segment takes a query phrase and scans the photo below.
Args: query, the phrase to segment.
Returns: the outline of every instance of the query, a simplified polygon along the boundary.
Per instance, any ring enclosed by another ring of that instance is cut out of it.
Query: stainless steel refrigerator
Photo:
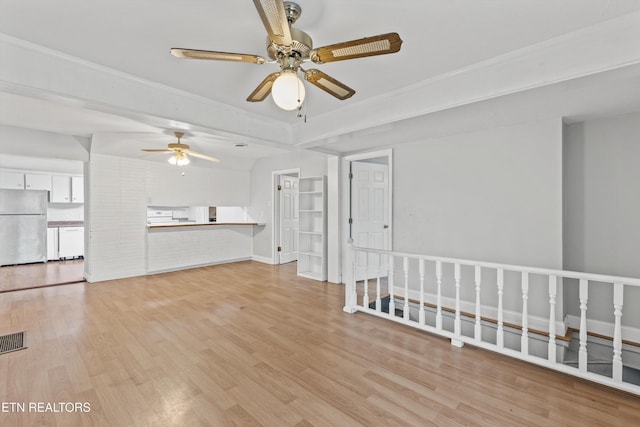
[[[7,265],[41,262],[46,262],[47,248],[46,242],[47,234],[47,205],[48,195],[46,190],[24,190],[0,189],[0,266]]]

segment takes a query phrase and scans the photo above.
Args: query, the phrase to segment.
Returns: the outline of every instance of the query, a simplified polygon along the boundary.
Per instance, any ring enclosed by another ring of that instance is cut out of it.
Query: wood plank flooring
[[[79,282],[84,281],[83,273],[84,271],[84,261],[80,259],[78,260],[50,261],[46,263],[39,263],[11,266],[6,266],[0,267],[0,293],[5,292],[40,287]]]
[[[640,398],[468,346],[461,349],[451,346],[447,340],[363,314],[350,315],[342,312],[344,287],[296,277],[295,265],[271,266],[251,261],[93,284],[83,283],[0,294],[0,335],[26,329],[29,348],[0,356],[0,404],[14,402],[27,404],[25,412],[0,411],[0,425],[103,426],[378,426],[541,426],[640,425]],[[28,402],[88,402],[91,412],[77,413],[28,412]]]

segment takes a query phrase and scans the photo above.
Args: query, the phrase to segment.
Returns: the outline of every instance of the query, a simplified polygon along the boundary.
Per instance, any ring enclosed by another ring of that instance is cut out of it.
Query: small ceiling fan
[[[267,61],[264,57],[256,55],[180,48],[171,48],[171,54],[179,58],[187,58],[256,63],[254,64],[275,63],[279,64],[281,71],[269,74],[247,98],[249,102],[261,102],[271,93],[275,103],[284,110],[299,109],[304,101],[305,93],[304,86],[298,76],[299,70],[305,80],[341,100],[348,99],[356,93],[353,89],[317,69],[302,69],[301,64],[309,61],[319,64],[398,52],[401,47],[402,41],[397,33],[389,33],[335,44],[314,49],[311,37],[307,33],[291,27],[301,15],[301,7],[294,2],[278,0],[253,0],[256,8],[267,31],[267,55],[273,61]]]
[[[187,155],[188,155],[214,162],[219,162],[219,159],[201,154],[191,150],[189,145],[181,143],[181,139],[185,133],[176,131],[174,134],[177,138],[177,143],[170,143],[166,149],[143,149],[141,151],[159,153],[174,153],[168,160],[168,162],[174,165],[183,166],[191,163]]]

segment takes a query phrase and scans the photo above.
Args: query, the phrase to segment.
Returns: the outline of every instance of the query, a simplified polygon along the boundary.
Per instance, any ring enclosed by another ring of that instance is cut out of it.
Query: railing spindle
[[[419,325],[425,325],[425,314],[424,287],[424,274],[425,272],[424,259],[420,258],[419,261],[419,267],[420,289],[420,296],[419,319]]]
[[[614,299],[613,297],[615,322],[614,326],[613,349],[613,380],[617,382],[622,382],[623,365],[622,360],[622,339],[621,322],[623,302],[623,297],[624,285],[621,283],[614,283]]]
[[[369,254],[365,252],[364,268],[363,291],[363,297],[362,306],[368,309],[369,305],[369,294],[368,290],[369,286]]]
[[[389,254],[388,279],[388,289],[390,297],[389,304],[389,314],[390,318],[395,316],[394,283],[394,262],[395,260],[394,255]]]
[[[557,276],[553,275],[549,275],[549,302],[550,306],[549,329],[548,358],[549,362],[556,363],[556,319],[555,315],[556,307],[557,283]]]
[[[481,286],[481,266],[475,266],[474,272],[474,276],[476,295],[476,305],[475,309],[476,313],[474,336],[476,341],[482,341],[481,313],[481,302],[480,298]]]
[[[376,300],[375,304],[377,312],[381,312],[381,279],[380,277],[382,273],[382,256],[381,254],[377,254],[378,260],[376,284]]]
[[[579,348],[579,370],[582,372],[587,372],[587,321],[586,316],[588,297],[588,281],[585,279],[580,279],[579,284],[580,284],[579,295],[581,316],[580,323],[580,331],[579,335],[580,339]]]
[[[403,259],[404,284],[404,297],[403,316],[404,320],[409,320],[409,288],[408,290],[409,262],[408,257],[404,256]]]
[[[529,274],[525,272],[522,272],[522,324],[521,347],[521,353],[527,356],[529,352],[528,347],[529,340],[528,331],[528,302],[529,280]]]
[[[456,337],[462,337],[461,326],[460,287],[461,287],[461,265],[458,263],[454,263],[454,275],[456,295],[455,308],[454,329],[454,333]],[[462,340],[454,338],[455,339],[451,339],[451,344],[457,347],[461,347],[465,344]]]
[[[436,329],[442,330],[442,297],[441,293],[442,271],[442,265],[441,261],[436,261],[436,273],[437,293],[437,297],[436,320]]]
[[[352,258],[351,262],[352,274],[352,285],[350,290],[349,303],[352,308],[352,312],[358,311],[357,310],[357,253],[355,250],[352,250]]]
[[[456,296],[455,307],[454,333],[457,337],[461,335],[460,297],[461,275],[461,266],[457,262],[454,266],[454,275]]]
[[[500,268],[497,271],[498,302],[498,312],[497,327],[496,344],[499,349],[503,349],[504,345],[503,313],[503,300],[504,278],[504,270]]]

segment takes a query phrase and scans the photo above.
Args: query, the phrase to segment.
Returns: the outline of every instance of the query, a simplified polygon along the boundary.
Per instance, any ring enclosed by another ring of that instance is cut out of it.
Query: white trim
[[[261,256],[253,254],[251,257],[251,260],[254,261],[270,265],[274,265],[273,259],[268,257]]]
[[[524,272],[546,276],[554,275],[560,278],[583,279],[590,281],[595,281],[612,283],[617,282],[622,283],[626,285],[640,287],[640,278],[634,278],[581,272],[535,267],[522,266],[513,264],[506,264],[447,257],[428,255],[423,255],[412,253],[394,251],[391,255],[398,257],[420,258],[431,261],[440,261],[444,263],[478,266],[493,269],[502,269],[506,271]],[[352,250],[359,251],[367,251],[373,253],[387,254],[389,251],[354,246]]]
[[[327,161],[327,280],[332,283],[342,283],[342,275],[342,216],[342,194],[340,190],[342,186],[341,178],[342,160],[341,156],[328,156]]]
[[[391,157],[393,150],[390,148],[388,149],[362,152],[348,155],[343,158],[345,160],[349,162],[381,157]]]
[[[207,263],[197,264],[185,266],[166,269],[156,270],[146,272],[145,275],[150,275],[159,274],[178,271],[204,267],[238,262],[245,261],[249,261],[253,259],[250,257],[244,257],[240,258],[226,260]]]

